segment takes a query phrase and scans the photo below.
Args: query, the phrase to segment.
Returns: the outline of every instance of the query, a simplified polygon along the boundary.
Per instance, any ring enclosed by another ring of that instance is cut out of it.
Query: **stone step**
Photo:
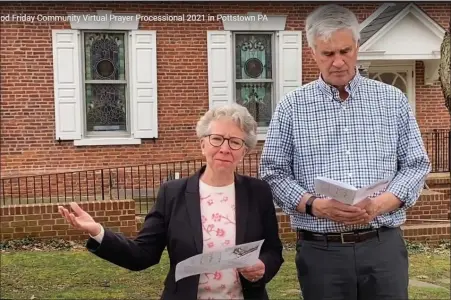
[[[404,237],[407,241],[427,243],[432,245],[433,244],[437,244],[443,241],[450,241],[451,239],[450,222],[443,223],[429,224],[417,224],[403,225],[402,228]]]
[[[431,189],[440,188],[449,188],[451,185],[450,173],[448,172],[444,172],[446,173],[433,173],[429,174],[426,180],[426,182],[427,186]]]

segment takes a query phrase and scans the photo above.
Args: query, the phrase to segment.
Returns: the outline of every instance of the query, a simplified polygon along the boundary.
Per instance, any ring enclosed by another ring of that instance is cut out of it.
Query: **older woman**
[[[236,104],[212,109],[199,120],[196,131],[199,138],[201,151],[207,163],[193,176],[164,183],[160,188],[155,205],[147,215],[142,228],[137,237],[133,240],[104,228],[74,203],[70,203],[75,214],[60,206],[60,212],[73,226],[88,233],[90,237],[87,243],[87,248],[96,255],[119,266],[136,271],[145,269],[158,263],[166,246],[170,260],[170,267],[161,299],[268,299],[266,284],[275,276],[283,262],[281,242],[278,235],[278,226],[270,186],[260,179],[235,174],[236,167],[246,153],[256,145],[256,123],[245,107]],[[264,239],[258,262],[254,265],[240,269],[225,269],[210,273],[190,276],[175,282],[175,268],[178,263],[191,256]]]

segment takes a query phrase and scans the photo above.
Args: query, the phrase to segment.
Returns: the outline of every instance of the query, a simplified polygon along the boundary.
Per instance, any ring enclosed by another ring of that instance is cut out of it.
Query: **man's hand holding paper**
[[[361,208],[362,207],[348,205],[334,199],[323,198],[319,198],[314,201],[313,206],[313,214],[319,218],[325,218],[348,225],[358,224],[362,222],[369,217],[365,209]]]
[[[316,199],[313,206],[314,211],[318,217],[325,218],[348,225],[361,224],[368,223],[373,220],[376,216],[390,209],[394,209],[399,202],[395,203],[391,196],[384,194],[373,199],[369,198],[374,194],[383,191],[387,187],[391,180],[391,178],[380,180],[368,186],[359,189],[349,184],[324,177],[319,177],[315,179],[315,186],[316,192],[326,196],[327,198]]]
[[[358,207],[360,208],[366,212],[366,215],[364,219],[359,223],[368,223],[370,222],[380,214],[380,207],[379,200],[376,198],[366,198],[353,206]]]
[[[377,193],[386,189],[392,178],[387,178],[378,181],[370,185],[361,188],[357,188],[347,183],[332,179],[324,177],[317,177],[315,180],[315,191],[319,194],[321,194],[332,199],[335,199],[345,204],[354,205],[367,198]]]
[[[390,192],[385,192],[380,195],[374,198],[367,198],[361,201],[354,206],[364,209],[368,213],[368,217],[365,219],[364,223],[368,223],[370,222],[379,215],[392,211],[399,208],[403,204],[400,200]]]

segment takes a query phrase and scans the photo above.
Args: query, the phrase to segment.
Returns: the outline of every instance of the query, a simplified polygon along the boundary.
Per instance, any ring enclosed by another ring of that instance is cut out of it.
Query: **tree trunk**
[[[439,73],[441,87],[444,97],[445,105],[448,110],[451,120],[451,15],[450,17],[449,28],[445,35],[442,43],[440,52],[441,56],[440,62]],[[448,134],[448,166],[451,179],[451,125]],[[451,201],[451,194],[450,199]]]
[[[451,78],[450,74],[451,64],[451,42],[450,33],[446,31],[443,41],[441,45],[441,54],[439,70],[440,82],[442,91],[445,98],[445,104],[451,116]]]

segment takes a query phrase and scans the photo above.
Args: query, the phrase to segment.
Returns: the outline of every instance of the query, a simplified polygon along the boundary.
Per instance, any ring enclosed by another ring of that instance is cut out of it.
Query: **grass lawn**
[[[113,265],[96,257],[83,249],[64,249],[45,251],[7,251],[1,253],[1,299],[43,299],[47,298],[68,299],[158,299],[168,267],[168,259],[165,253],[160,264],[141,272],[132,272]],[[415,279],[440,285],[446,288],[428,287],[410,287],[410,299],[450,299],[449,283],[450,273],[450,254],[449,249],[434,250],[414,246],[410,248],[410,277]],[[299,299],[299,293],[294,261],[295,251],[288,248],[284,254],[286,261],[281,270],[268,287],[271,299]]]

